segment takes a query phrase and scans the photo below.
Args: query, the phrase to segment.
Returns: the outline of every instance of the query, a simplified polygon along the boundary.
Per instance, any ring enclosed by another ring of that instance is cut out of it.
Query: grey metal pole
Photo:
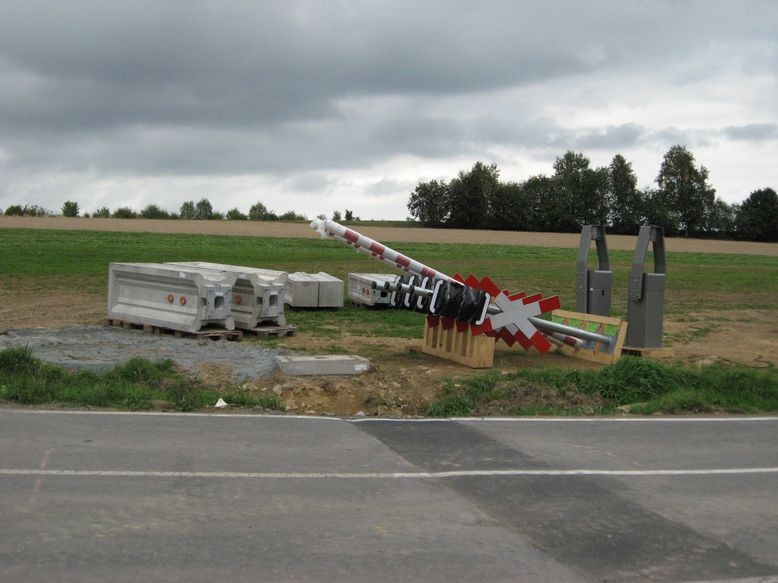
[[[578,254],[576,264],[576,310],[580,312],[606,316],[610,316],[611,308],[612,272],[610,267],[605,228],[601,225],[586,225],[582,227]],[[594,270],[588,270],[589,253],[592,241],[595,242],[598,259],[598,267]]]
[[[583,339],[605,344],[609,344],[614,340],[611,337],[568,326],[536,317],[529,317],[530,322],[538,328],[542,330],[547,330],[553,332],[557,332]]]
[[[662,346],[663,317],[666,279],[666,260],[663,228],[650,225],[640,227],[638,239],[633,258],[628,287],[628,299],[627,312],[628,324],[626,343],[630,348],[658,348]],[[644,272],[644,264],[647,256],[648,246],[653,243],[654,273]]]

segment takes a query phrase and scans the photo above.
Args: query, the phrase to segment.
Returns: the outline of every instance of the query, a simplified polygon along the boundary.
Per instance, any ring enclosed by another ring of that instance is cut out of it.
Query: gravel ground
[[[135,331],[99,326],[74,325],[55,329],[32,328],[7,330],[0,338],[0,348],[13,344],[28,345],[37,357],[49,363],[68,367],[95,370],[105,370],[137,356],[152,360],[171,359],[183,368],[194,371],[201,371],[203,366],[228,367],[232,372],[233,380],[238,381],[272,375],[277,369],[273,357],[282,352],[277,349],[264,349],[248,343],[222,340],[216,341],[153,335]]]

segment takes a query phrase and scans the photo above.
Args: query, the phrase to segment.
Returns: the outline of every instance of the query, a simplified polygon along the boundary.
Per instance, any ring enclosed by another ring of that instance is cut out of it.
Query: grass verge
[[[66,404],[91,407],[114,407],[124,409],[146,410],[158,407],[183,411],[195,411],[216,403],[219,398],[236,407],[259,407],[270,409],[284,410],[284,404],[274,396],[267,397],[236,389],[218,391],[205,386],[197,380],[176,370],[171,359],[154,362],[141,358],[133,358],[126,363],[103,373],[87,371],[73,371],[46,363],[34,357],[32,351],[27,346],[10,346],[0,352],[0,402],[13,402],[21,404]]]
[[[618,407],[628,405],[628,412],[635,414],[671,413],[709,413],[713,412],[748,413],[778,411],[778,368],[757,369],[728,365],[714,365],[703,367],[690,367],[677,364],[665,364],[645,359],[623,357],[616,364],[596,370],[525,369],[506,376],[494,370],[456,383],[449,381],[445,384],[443,397],[429,406],[427,413],[432,416],[503,415],[526,415],[541,414],[570,415],[615,413]]]
[[[417,313],[404,310],[382,309],[365,309],[354,306],[347,299],[343,307],[336,310],[308,309],[290,309],[286,312],[288,321],[316,337],[338,339],[345,333],[358,336],[379,337],[395,337],[413,339],[420,339],[423,335],[423,316]]]

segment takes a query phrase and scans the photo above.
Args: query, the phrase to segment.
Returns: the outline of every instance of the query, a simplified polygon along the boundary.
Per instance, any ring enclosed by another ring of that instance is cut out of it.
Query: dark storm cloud
[[[755,141],[762,141],[778,139],[778,124],[774,123],[756,123],[740,126],[732,126],[728,127],[723,130],[724,134],[730,139],[734,140]]]
[[[511,2],[220,2],[67,2],[5,1],[0,8],[0,165],[13,168],[171,175],[286,172],[358,167],[392,156],[445,157],[475,153],[492,143],[530,148],[608,148],[634,144],[647,134],[639,125],[627,124],[581,132],[565,128],[566,123],[534,112],[514,122],[490,111],[424,113],[413,110],[414,99],[474,96],[562,79],[584,80],[619,71],[659,71],[716,43],[771,42],[778,4],[758,1],[745,11],[737,3]],[[775,129],[725,129],[731,139],[762,139]],[[375,99],[375,105],[355,114],[342,104]],[[713,74],[723,65],[712,61],[692,72],[696,76]],[[405,99],[409,106],[396,110],[381,102],[380,97]],[[764,59],[776,59],[768,50]]]

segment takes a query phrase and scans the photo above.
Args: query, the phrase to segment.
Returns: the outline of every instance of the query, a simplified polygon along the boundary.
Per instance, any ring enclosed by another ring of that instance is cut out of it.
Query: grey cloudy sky
[[[584,152],[595,165],[605,165],[619,152],[632,162],[642,186],[654,181],[663,155],[672,144],[684,143],[709,170],[711,183],[726,202],[741,201],[753,190],[778,183],[778,2],[509,1],[496,2],[159,1],[0,0],[0,208],[24,202],[58,211],[65,199],[77,200],[86,211],[129,204],[137,210],[152,202],[176,211],[183,201],[208,197],[216,209],[247,208],[258,199],[277,212],[293,209],[311,216],[348,208],[363,218],[405,218],[407,197],[420,179],[449,178],[479,160],[498,164],[503,180],[523,180],[536,173],[550,173],[555,158],[569,149]]]

